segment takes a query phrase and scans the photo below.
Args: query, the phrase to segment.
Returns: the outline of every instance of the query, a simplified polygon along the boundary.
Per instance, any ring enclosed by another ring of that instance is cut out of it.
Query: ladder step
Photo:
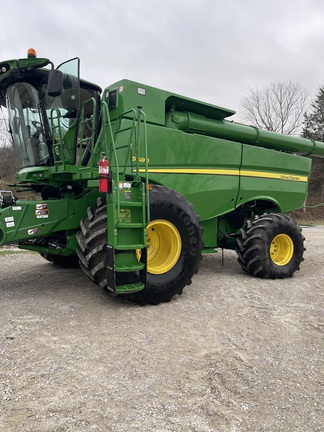
[[[133,129],[133,127],[125,127],[127,128],[120,129],[115,132],[115,134],[116,134],[129,130]],[[128,145],[127,146],[128,148]]]
[[[115,248],[117,250],[127,250],[132,251],[138,249],[143,249],[147,246],[144,244],[129,244],[125,245],[116,245]]]
[[[116,294],[123,294],[136,292],[142,290],[144,287],[145,289],[145,284],[140,282],[136,282],[138,283],[134,283],[125,285],[120,285],[116,286],[116,291],[115,289]]]
[[[128,148],[130,146],[126,145],[124,145],[122,146],[116,147],[116,151],[124,148]]]
[[[142,223],[130,223],[132,222],[128,223],[121,222],[117,223],[117,228],[143,228],[144,226],[144,224]]]
[[[145,268],[145,264],[141,262],[136,263],[138,264],[132,264],[116,265],[115,270],[117,272],[132,272],[139,271]]]
[[[142,202],[138,201],[120,201],[120,206],[123,207],[142,207]]]

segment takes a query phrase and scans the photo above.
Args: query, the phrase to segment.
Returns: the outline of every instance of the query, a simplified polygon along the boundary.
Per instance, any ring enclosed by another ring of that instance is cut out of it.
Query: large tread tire
[[[181,249],[179,258],[173,267],[164,273],[158,274],[147,273],[147,280],[146,287],[139,292],[127,295],[128,299],[143,305],[148,304],[157,304],[163,302],[168,302],[176,295],[181,295],[185,286],[190,285],[193,275],[197,273],[199,264],[202,258],[201,252],[203,247],[202,236],[202,229],[199,222],[199,217],[194,211],[193,205],[186,200],[184,196],[169,188],[162,186],[154,185],[150,193],[150,221],[160,220],[164,220],[174,225],[180,234],[181,240]]]
[[[80,228],[81,228],[77,235],[77,240],[78,244],[77,249],[77,255],[79,259],[79,265],[86,275],[101,288],[107,289],[107,253],[106,249],[107,243],[107,206],[105,201],[100,199],[99,197],[96,208],[88,208],[86,217],[81,221]],[[116,273],[116,284],[125,284],[133,282],[131,274],[127,273]]]
[[[80,266],[87,276],[102,288],[107,288],[107,258],[106,254],[107,236],[107,207],[105,202],[98,198],[97,207],[95,208],[88,208],[86,217],[81,222],[80,226],[81,230],[77,233],[77,239],[78,243],[77,250]]]
[[[297,224],[293,218],[283,214],[266,214],[261,216],[257,216],[252,220],[248,221],[246,227],[241,229],[241,235],[237,240],[237,246],[236,251],[238,255],[238,261],[244,270],[255,277],[274,279],[292,277],[295,271],[300,269],[300,264],[303,260],[304,246],[304,237],[301,233],[301,229]],[[273,257],[278,253],[275,246],[278,241],[280,247],[280,239],[283,239],[283,246],[286,246],[285,241],[287,240],[287,253],[283,250],[282,257],[286,258],[280,262]]]
[[[168,188],[155,185],[150,193],[150,204],[151,220],[163,219],[172,223],[177,229],[181,237],[182,246],[180,256],[176,264],[168,271],[162,274],[147,274],[147,280],[146,287],[137,293],[127,294],[124,297],[131,301],[142,305],[149,304],[158,304],[162,302],[169,302],[176,294],[181,295],[184,287],[191,284],[192,277],[198,270],[198,266],[202,257],[201,252],[203,246],[202,239],[202,229],[199,223],[199,218],[195,213],[192,205],[180,194]],[[106,273],[107,265],[106,248],[107,212],[106,203],[99,201],[96,209],[88,208],[87,217],[81,221],[81,229],[77,236],[78,243],[77,252],[82,270],[98,285],[105,289],[107,285],[107,278]],[[117,273],[116,277],[121,278],[120,283],[132,283],[131,274]]]
[[[76,255],[63,256],[59,255],[55,255],[47,253],[40,253],[41,256],[46,260],[60,267],[67,268],[75,268],[79,267],[79,263],[78,256]]]

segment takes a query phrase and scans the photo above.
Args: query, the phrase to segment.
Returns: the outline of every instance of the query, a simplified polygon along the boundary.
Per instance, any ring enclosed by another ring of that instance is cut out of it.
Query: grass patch
[[[6,249],[0,249],[0,257],[1,255],[16,254],[21,254],[27,252],[25,251],[20,250]]]
[[[18,249],[18,247],[14,246],[0,246],[0,256],[12,254],[22,254],[27,253],[38,254],[38,252],[26,250],[24,249]]]

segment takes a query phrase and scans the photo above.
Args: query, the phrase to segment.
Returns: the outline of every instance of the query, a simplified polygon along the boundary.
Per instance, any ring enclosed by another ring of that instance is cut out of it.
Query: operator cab
[[[79,158],[77,158],[78,146],[86,147],[86,136],[95,136],[99,128],[99,111],[93,107],[100,107],[100,98],[101,88],[96,85],[79,79],[79,59],[75,58],[63,63],[56,69],[45,69],[38,66],[24,68],[20,66],[28,61],[31,65],[34,58],[17,60],[17,66],[13,61],[5,62],[9,67],[5,74],[9,77],[0,77],[0,103],[7,106],[11,134],[19,159],[21,168],[52,166],[63,161],[65,165],[86,164],[86,151],[81,149]],[[42,65],[50,63],[46,58]],[[81,109],[83,117],[81,128]]]

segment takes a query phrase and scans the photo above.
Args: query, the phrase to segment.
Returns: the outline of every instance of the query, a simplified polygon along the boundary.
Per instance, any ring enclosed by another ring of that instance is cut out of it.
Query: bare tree
[[[13,145],[11,136],[9,131],[8,120],[6,110],[0,107],[0,186],[3,187],[5,182],[12,181],[14,180],[15,173],[18,168],[18,164],[16,152]]]
[[[4,109],[1,105],[0,108],[0,147],[3,147],[12,146],[12,141],[11,136],[9,132],[9,124],[6,109]]]
[[[242,120],[259,128],[266,129],[270,131],[286,134],[300,134],[303,121],[303,116],[308,104],[309,96],[309,91],[302,88],[298,83],[290,82],[272,82],[269,86],[262,90],[258,89],[251,89],[249,94],[241,99],[240,104],[242,108],[241,116]]]

